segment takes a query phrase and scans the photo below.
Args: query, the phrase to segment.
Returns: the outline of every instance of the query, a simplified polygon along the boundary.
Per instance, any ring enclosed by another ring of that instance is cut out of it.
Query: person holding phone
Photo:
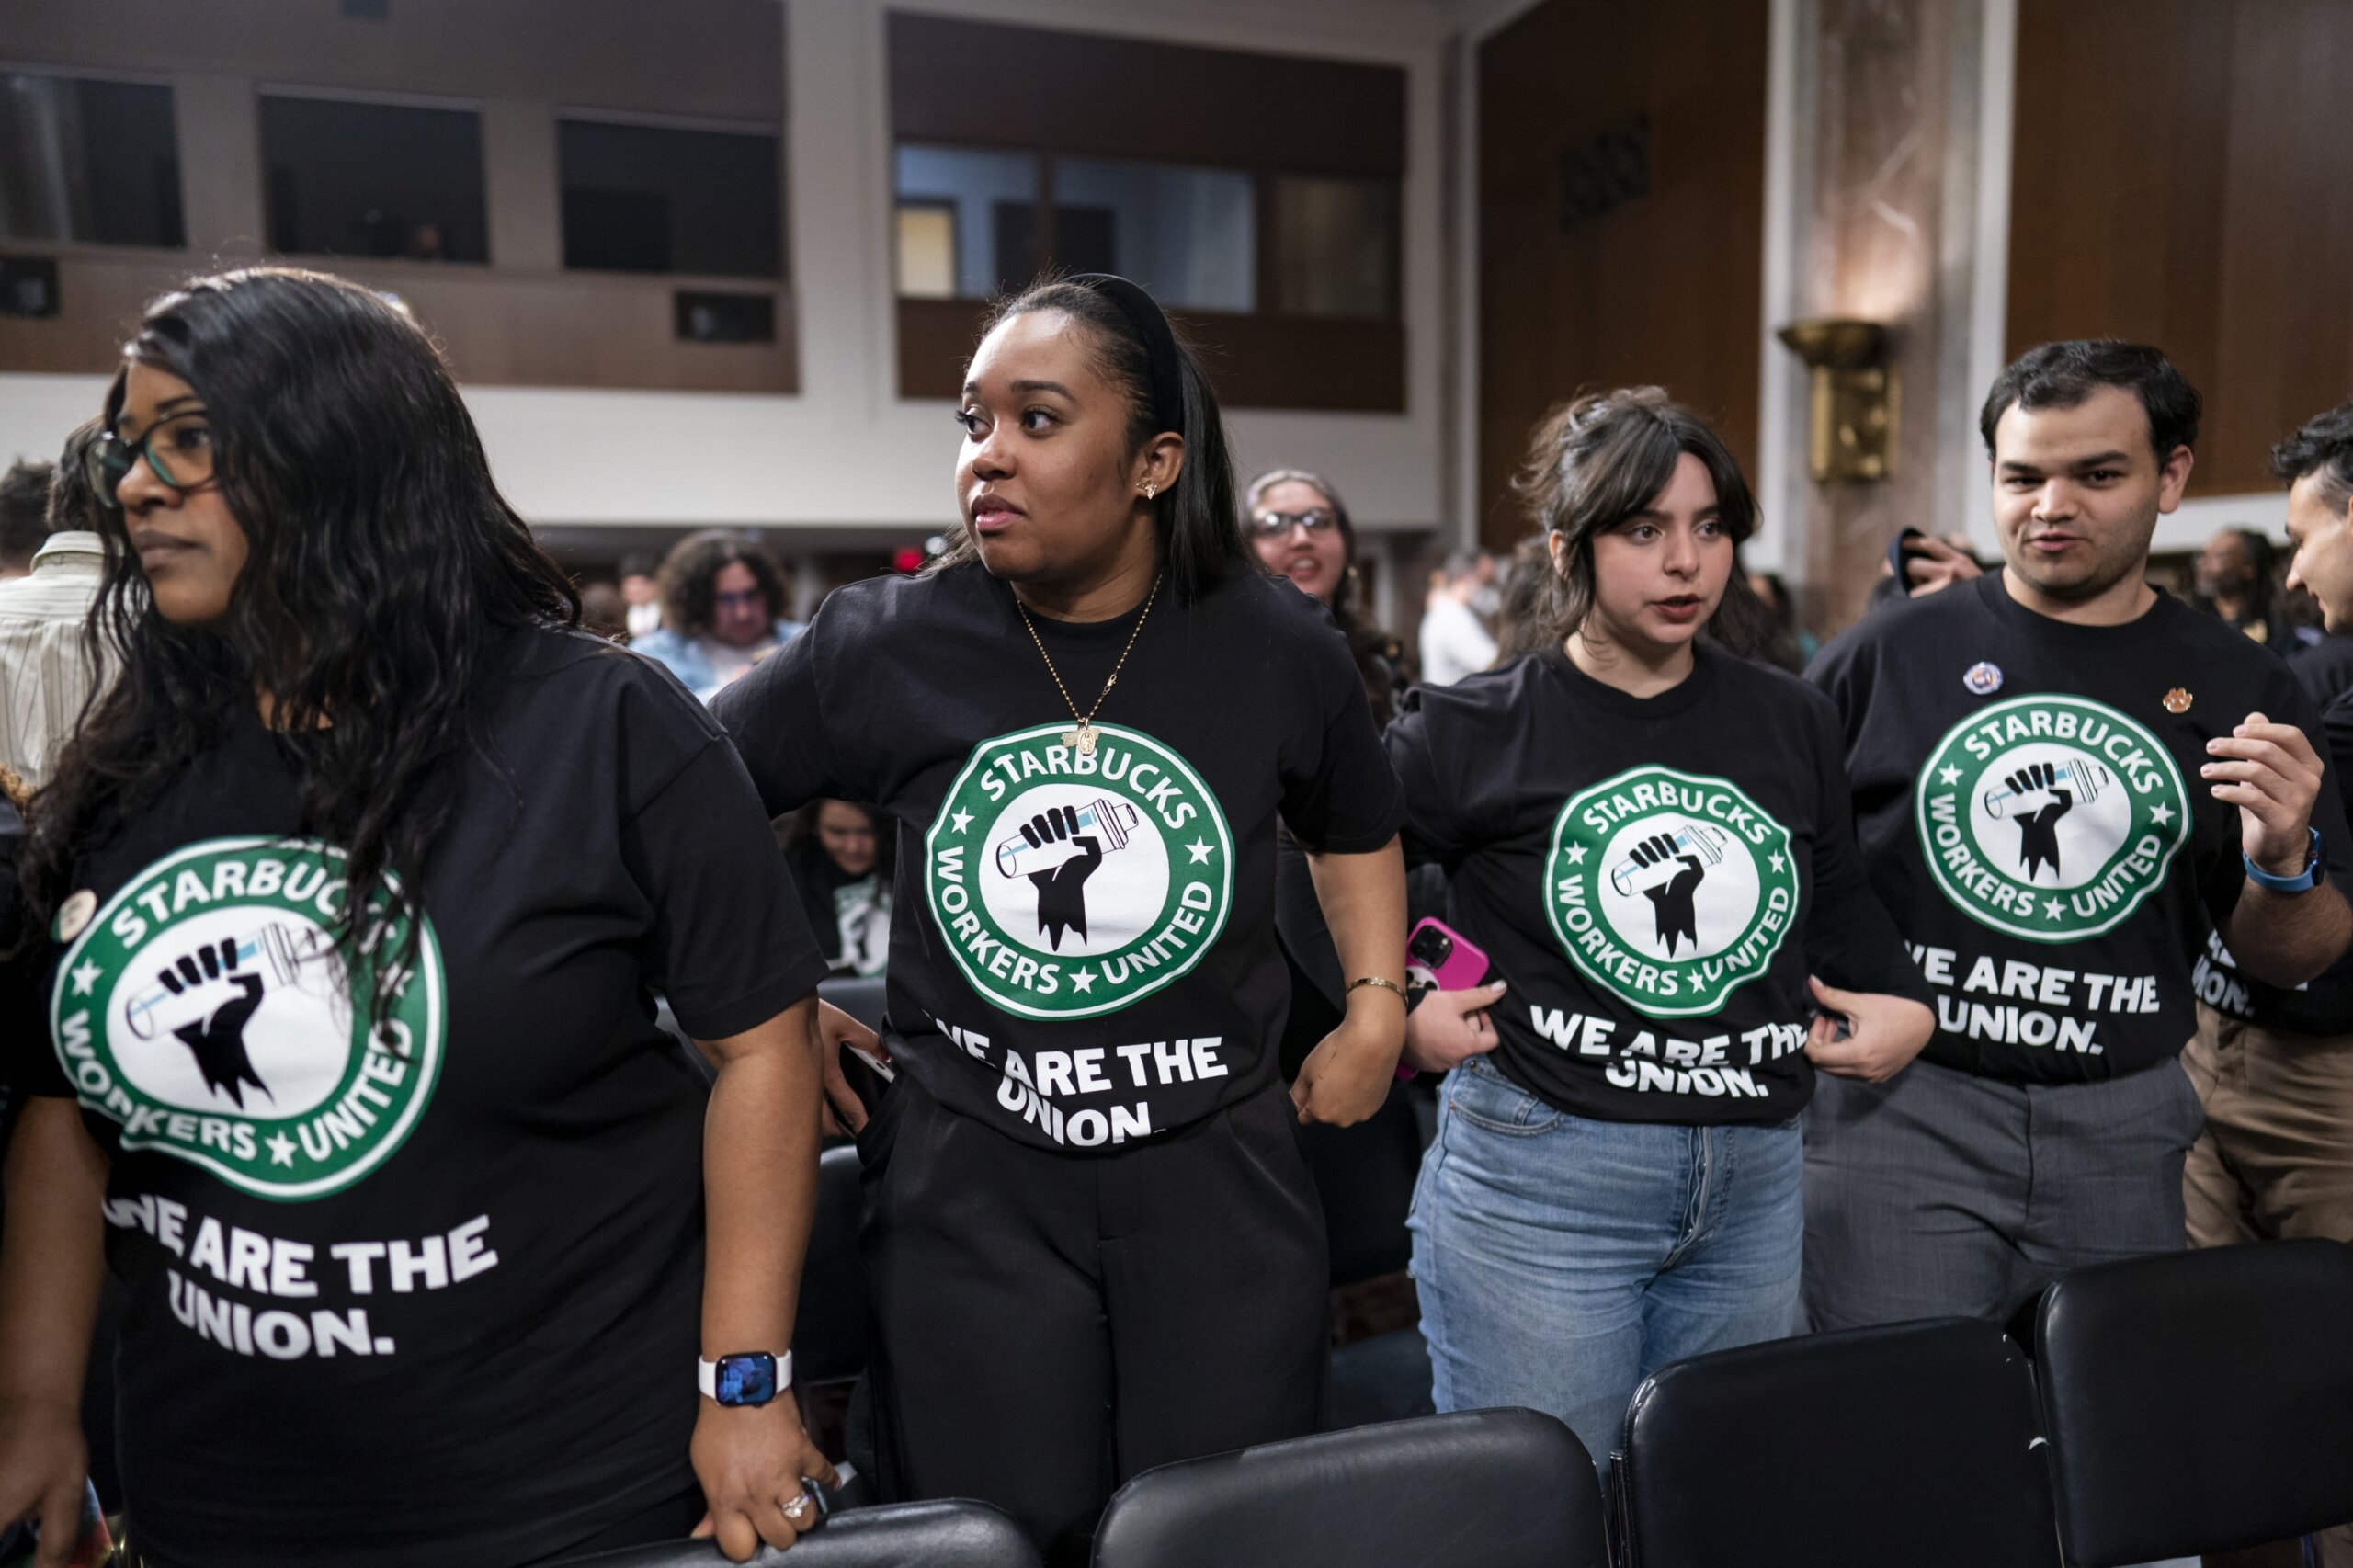
[[[874,579],[835,590],[803,634],[716,701],[772,813],[823,797],[875,801],[901,835],[885,1031],[898,1075],[860,1137],[867,1190],[862,1244],[876,1324],[877,1477],[887,1497],[975,1496],[1008,1509],[1056,1562],[1084,1562],[1100,1508],[1121,1480],[1151,1465],[1313,1431],[1320,1413],[1327,1274],[1322,1221],[1293,1123],[1358,1123],[1382,1105],[1403,1040],[1404,905],[1398,792],[1347,645],[1321,605],[1256,570],[1243,544],[1223,427],[1209,382],[1148,294],[1126,279],[1094,274],[1035,286],[1000,308],[972,359],[957,410],[957,521],[946,553],[921,577]],[[1276,1055],[1290,994],[1273,928],[1277,820],[1301,841],[1346,980],[1346,1015],[1307,1057],[1287,1096]]]
[[[578,631],[567,581],[500,494],[456,382],[426,335],[376,293],[324,275],[265,267],[196,279],[151,305],[108,390],[89,466],[108,548],[95,620],[122,668],[36,800],[21,872],[48,946],[39,997],[0,1017],[26,1098],[7,1153],[0,1318],[0,1521],[39,1517],[44,1566],[64,1562],[84,1486],[78,1392],[105,1269],[126,1296],[117,1355],[121,1482],[142,1561],[158,1568],[495,1568],[709,1532],[739,1562],[817,1523],[803,1481],[835,1473],[803,1432],[788,1384],[796,1283],[814,1199],[820,1085],[812,1017],[824,969],[750,782],[717,722],[657,665]],[[657,987],[717,1069],[710,1086],[653,1020]]]
[[[1416,690],[1385,739],[1406,791],[1406,849],[1449,870],[1452,926],[1485,949],[1510,995],[1491,1012],[1491,1031],[1424,1005],[1409,1019],[1407,1060],[1445,1065],[1437,1138],[1425,1157],[1411,1221],[1423,1319],[1439,1410],[1525,1404],[1560,1416],[1598,1459],[1611,1451],[1627,1402],[1643,1377],[1669,1360],[1794,1332],[1799,1304],[1802,1150],[1798,1119],[1818,1069],[1881,1081],[1902,1071],[1932,1030],[1925,984],[1863,878],[1832,706],[1796,677],[1737,655],[1764,627],[1737,556],[1756,518],[1746,483],[1719,437],[1655,387],[1580,397],[1537,427],[1517,488],[1550,548],[1548,646],[1447,688]]]

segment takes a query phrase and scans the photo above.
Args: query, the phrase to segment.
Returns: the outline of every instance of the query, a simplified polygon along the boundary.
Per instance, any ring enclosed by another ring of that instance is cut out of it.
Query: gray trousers
[[[2009,1085],[1917,1061],[1884,1085],[1821,1074],[1805,1125],[1804,1305],[1810,1326],[1821,1331],[1954,1314],[2006,1322],[2061,1274],[2086,1265],[2185,1247],[2184,1162],[2204,1122],[2199,1100],[2179,1063],[2170,1061],[2119,1080],[2060,1086]]]

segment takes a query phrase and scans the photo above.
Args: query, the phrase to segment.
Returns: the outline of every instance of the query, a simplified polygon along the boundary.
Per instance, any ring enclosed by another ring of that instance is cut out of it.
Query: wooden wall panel
[[[2353,55],[2353,7],[2336,0],[2020,0],[2007,334],[2011,353],[2051,339],[2109,335],[2159,345],[2203,393],[2207,411],[2190,489],[2196,494],[2271,490],[2268,447],[2316,411],[2353,396],[2353,138],[2345,117],[2343,71]]]
[[[1551,405],[1586,388],[1654,381],[1706,414],[1752,474],[1756,458],[1761,311],[1768,6],[1699,0],[1550,0],[1483,43],[1479,57],[1480,465],[1483,534],[1491,548],[1507,548],[1525,529],[1506,491],[1531,427]],[[1647,116],[1651,152],[1651,193],[1564,232],[1556,212],[1559,155],[1637,114]]]

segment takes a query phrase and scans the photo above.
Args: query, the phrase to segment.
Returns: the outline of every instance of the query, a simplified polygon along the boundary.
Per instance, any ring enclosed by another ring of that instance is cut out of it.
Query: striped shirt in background
[[[97,658],[85,641],[85,619],[98,591],[104,559],[99,535],[85,530],[53,533],[34,556],[30,575],[0,582],[0,760],[33,789],[45,783],[99,673]]]

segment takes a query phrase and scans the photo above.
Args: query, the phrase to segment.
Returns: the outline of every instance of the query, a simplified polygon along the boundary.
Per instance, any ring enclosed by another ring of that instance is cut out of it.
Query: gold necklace
[[[1114,668],[1095,701],[1085,714],[1081,714],[1047,652],[1028,610],[1016,594],[1016,608],[1077,724],[1074,729],[1063,733],[1062,741],[1083,756],[1093,756],[1098,740],[1091,721],[1110,693],[1151,610],[1162,579],[1157,574],[1142,610]]]

